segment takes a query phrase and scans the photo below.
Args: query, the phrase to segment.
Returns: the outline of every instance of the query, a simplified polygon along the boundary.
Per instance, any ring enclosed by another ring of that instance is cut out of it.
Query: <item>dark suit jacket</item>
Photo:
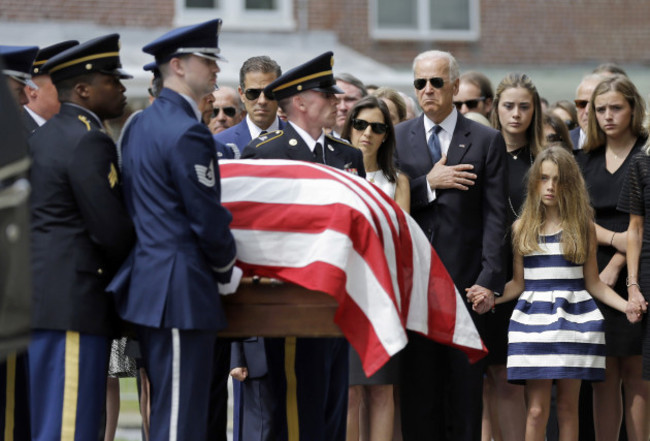
[[[245,117],[240,123],[221,132],[214,135],[213,136],[217,144],[217,148],[218,154],[221,153],[220,160],[223,156],[224,159],[234,159],[235,155],[230,153],[236,149],[241,153],[251,140],[251,137],[247,122]],[[279,129],[283,130],[286,124],[285,122],[278,118],[279,122]]]
[[[574,153],[575,152],[580,150],[579,147],[579,141],[581,129],[580,127],[577,127],[570,131],[570,138],[573,144]]]
[[[503,254],[503,245],[506,228],[507,180],[506,147],[500,132],[471,121],[459,114],[448,152],[447,165],[472,164],[477,177],[475,184],[466,191],[451,189],[436,190],[436,200],[428,203],[426,175],[433,166],[426,139],[423,120],[424,116],[399,124],[396,128],[396,159],[400,169],[411,178],[411,213],[433,245],[462,295],[465,288],[477,284],[497,292],[503,292],[505,277]]]
[[[242,154],[242,159],[250,158],[267,159],[286,159],[316,162],[314,155],[306,144],[290,124],[286,124],[285,129],[269,133],[253,140],[247,145]],[[324,151],[325,155],[325,163],[330,166],[357,174],[362,177],[366,177],[361,151],[340,139],[327,135],[325,139]]]
[[[86,333],[107,335],[111,332],[115,315],[112,301],[105,289],[111,277],[128,254],[134,242],[133,227],[122,201],[115,145],[92,114],[79,107],[63,104],[60,112],[35,132],[29,140],[33,162],[31,171],[32,195],[31,204],[32,224],[31,233],[33,272],[33,329],[70,330]]]
[[[30,134],[36,130],[39,126],[38,124],[29,113],[28,111],[23,108],[22,111],[22,115],[23,123],[28,134]]]

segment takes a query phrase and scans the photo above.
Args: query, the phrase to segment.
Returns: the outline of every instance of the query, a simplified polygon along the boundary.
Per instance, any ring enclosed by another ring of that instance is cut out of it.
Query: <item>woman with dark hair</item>
[[[548,111],[543,113],[543,132],[546,143],[546,147],[549,147],[553,145],[558,145],[566,149],[570,152],[573,152],[573,144],[570,138],[569,131],[564,121],[562,121],[560,117],[550,111]]]
[[[342,137],[350,140],[351,144],[362,151],[367,180],[373,183],[396,201],[398,205],[408,212],[410,207],[410,191],[408,178],[397,170],[394,164],[393,155],[395,148],[395,137],[390,113],[385,103],[373,95],[360,99],[349,112],[342,133]],[[395,403],[393,397],[393,385],[397,383],[399,376],[399,358],[394,357],[373,376],[368,377],[364,374],[358,354],[351,347],[350,352],[350,380],[347,429],[347,441],[358,441],[360,433],[367,432],[367,439],[374,441],[389,441],[393,440],[395,409]],[[362,430],[360,426],[366,427],[366,421],[360,422],[361,403],[366,395],[367,430]]]
[[[601,280],[611,287],[625,300],[628,296],[626,281],[628,274],[626,260],[630,215],[616,209],[631,159],[646,144],[647,133],[643,125],[645,114],[645,103],[635,86],[627,77],[616,75],[604,80],[597,85],[591,97],[586,142],[576,158],[581,167],[595,212],[595,220],[598,244],[597,259]],[[650,383],[642,381],[642,326],[627,323],[625,315],[603,304],[598,304],[605,318],[606,362],[606,378],[604,382],[593,383],[593,410],[596,440],[618,439],[623,412],[625,416],[628,440],[647,440],[650,436]]]

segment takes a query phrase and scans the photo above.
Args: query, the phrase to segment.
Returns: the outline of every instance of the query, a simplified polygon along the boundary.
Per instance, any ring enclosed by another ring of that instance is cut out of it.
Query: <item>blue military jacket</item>
[[[165,88],[151,106],[135,117],[123,134],[122,155],[125,203],[135,225],[137,238],[136,245],[129,258],[109,287],[115,296],[119,314],[125,320],[149,327],[191,329],[220,329],[227,326],[216,283],[229,281],[235,259],[235,241],[229,229],[231,215],[220,203],[220,180],[217,158],[211,133],[198,120],[191,105],[178,93]]]

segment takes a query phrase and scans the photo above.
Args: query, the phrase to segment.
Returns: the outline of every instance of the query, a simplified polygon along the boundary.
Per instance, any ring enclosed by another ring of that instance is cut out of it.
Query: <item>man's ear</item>
[[[169,67],[170,71],[177,75],[182,76],[184,76],[185,71],[185,67],[182,59],[177,57],[173,57],[169,62]]]
[[[73,88],[75,94],[81,98],[86,99],[90,96],[90,90],[92,85],[88,82],[84,81],[79,81],[81,82],[76,83],[74,87]]]

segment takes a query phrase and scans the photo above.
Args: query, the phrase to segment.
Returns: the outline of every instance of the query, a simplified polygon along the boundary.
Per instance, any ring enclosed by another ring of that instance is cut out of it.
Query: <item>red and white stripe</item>
[[[234,215],[231,228],[237,243],[238,264],[246,274],[272,277],[332,295],[339,304],[334,320],[360,355],[366,375],[371,375],[407,344],[406,328],[417,331],[441,343],[460,347],[473,362],[484,356],[487,352],[451,278],[416,222],[379,189],[365,180],[346,172],[317,164],[285,160],[238,160],[220,162],[222,203]]]

